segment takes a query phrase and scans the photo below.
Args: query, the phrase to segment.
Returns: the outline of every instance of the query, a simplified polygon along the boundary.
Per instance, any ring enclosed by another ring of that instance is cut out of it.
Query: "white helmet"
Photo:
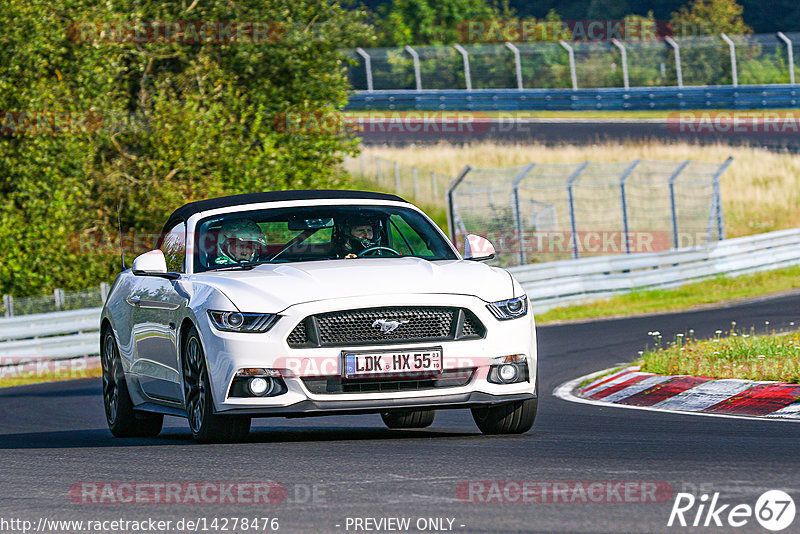
[[[223,222],[217,242],[218,257],[225,258],[236,263],[249,262],[254,261],[259,248],[267,245],[266,239],[260,227],[253,221],[249,219],[230,219]],[[247,255],[243,257],[235,251],[233,247],[237,247],[244,244],[252,244]]]

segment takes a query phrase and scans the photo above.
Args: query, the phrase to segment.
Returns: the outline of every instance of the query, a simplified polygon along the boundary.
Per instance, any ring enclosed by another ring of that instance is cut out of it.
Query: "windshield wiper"
[[[221,271],[244,270],[250,270],[257,266],[266,263],[264,262],[252,262],[250,263],[241,263],[239,264],[220,267],[219,268],[209,269],[209,271]]]

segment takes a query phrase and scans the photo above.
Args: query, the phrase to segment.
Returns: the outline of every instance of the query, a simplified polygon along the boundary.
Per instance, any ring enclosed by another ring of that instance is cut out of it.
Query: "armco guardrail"
[[[503,111],[526,110],[534,111],[599,110],[612,110],[629,111],[633,110],[730,109],[765,109],[794,108],[800,100],[800,86],[792,84],[772,84],[768,85],[728,86],[656,87],[573,89],[499,89],[463,90],[409,90],[359,91],[351,94],[346,110],[354,111],[367,110],[472,111]]]
[[[100,341],[99,328],[101,307],[88,309],[36,314],[0,319],[0,365],[10,365],[26,360],[43,360],[72,358],[99,354]]]
[[[524,287],[531,301],[531,307],[534,312],[543,312],[556,307],[608,297],[638,289],[652,289],[672,287],[721,275],[736,275],[800,264],[800,228],[714,242],[710,247],[680,249],[664,252],[609,256],[560,261],[515,267],[509,269]]]

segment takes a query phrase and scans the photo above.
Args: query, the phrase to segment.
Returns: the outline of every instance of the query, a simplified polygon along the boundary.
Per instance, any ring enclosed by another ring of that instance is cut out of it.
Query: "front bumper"
[[[206,318],[198,325],[204,345],[210,376],[215,412],[256,416],[285,416],[294,417],[340,413],[371,413],[400,408],[462,408],[535,398],[537,361],[534,319],[531,313],[522,318],[500,322],[486,308],[486,303],[475,297],[462,295],[425,295],[381,295],[307,303],[291,307],[281,312],[282,317],[269,332],[262,334],[220,332],[212,327]],[[469,308],[487,328],[485,339],[421,343],[398,343],[347,347],[290,348],[285,339],[297,324],[309,315],[338,310],[389,306],[448,306]],[[396,349],[401,350],[435,346],[442,348],[444,370],[474,369],[470,381],[462,386],[413,390],[347,393],[314,393],[307,388],[302,378],[341,376],[341,351],[351,349],[360,351]],[[229,397],[230,386],[236,371],[243,368],[264,368],[289,370],[282,375],[288,391],[275,397]],[[496,384],[487,381],[488,370],[496,357],[523,353],[527,358],[529,373],[528,381],[511,384]]]
[[[281,407],[238,408],[226,410],[224,414],[237,415],[245,415],[253,417],[269,417],[273,416],[294,417],[308,417],[326,415],[345,415],[377,413],[393,409],[450,409],[469,408],[494,405],[514,401],[536,399],[538,395],[529,393],[502,395],[492,395],[480,392],[474,392],[456,395],[439,395],[421,398],[391,399],[393,398],[350,401],[323,401],[305,400],[289,406]]]

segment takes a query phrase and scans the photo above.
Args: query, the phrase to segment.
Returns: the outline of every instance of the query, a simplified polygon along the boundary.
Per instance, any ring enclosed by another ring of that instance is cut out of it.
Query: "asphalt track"
[[[548,326],[539,329],[542,396],[539,416],[532,431],[522,436],[486,437],[479,434],[467,411],[441,411],[430,429],[415,431],[385,430],[378,416],[346,416],[292,420],[258,419],[247,444],[195,445],[183,420],[170,418],[161,437],[151,439],[113,439],[105,426],[98,379],[11,388],[0,391],[0,518],[48,519],[172,519],[206,517],[279,517],[281,532],[356,532],[345,528],[347,517],[454,517],[453,532],[680,532],[693,530],[666,526],[673,499],[663,503],[567,504],[476,503],[460,502],[455,491],[459,482],[479,480],[522,481],[664,481],[676,491],[720,492],[719,502],[754,505],[758,496],[768,489],[784,489],[800,504],[800,484],[797,454],[800,450],[800,424],[690,416],[570,403],[551,396],[553,389],[567,380],[631,359],[651,340],[647,331],[658,330],[667,338],[693,327],[697,336],[710,337],[736,320],[737,328],[777,328],[800,319],[800,296],[782,297],[686,313]],[[75,504],[67,493],[73,484],[83,482],[170,482],[179,481],[256,482],[271,479],[287,487],[288,500],[278,505],[221,504]],[[753,518],[739,532],[763,531]],[[316,502],[308,502],[307,489],[316,490]],[[799,517],[786,532],[797,532]]]
[[[582,145],[609,142],[641,142],[654,141],[672,143],[722,144],[751,146],[793,151],[800,150],[800,121],[791,118],[771,125],[760,123],[735,124],[721,119],[704,123],[700,119],[683,123],[673,119],[546,119],[501,117],[497,118],[477,118],[465,113],[463,117],[453,118],[445,114],[440,117],[431,112],[433,119],[413,118],[377,119],[361,121],[357,135],[364,145],[385,145],[402,146],[412,144],[435,144],[441,142],[460,144],[473,142],[538,143],[547,145],[570,144]]]

